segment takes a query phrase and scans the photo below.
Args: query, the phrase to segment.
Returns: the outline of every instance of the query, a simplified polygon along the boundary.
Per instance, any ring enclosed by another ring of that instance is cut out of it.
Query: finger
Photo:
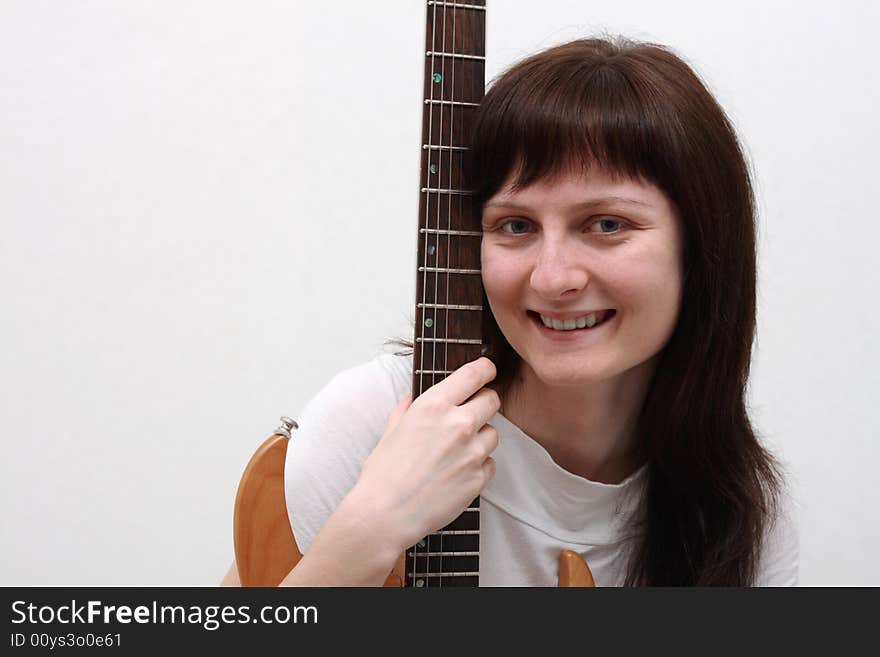
[[[497,448],[499,441],[498,431],[491,424],[484,424],[482,428],[477,433],[474,438],[479,444],[484,453],[488,456]]]
[[[497,372],[494,363],[486,357],[481,357],[460,367],[454,371],[444,380],[428,389],[422,396],[439,397],[448,404],[457,406],[465,402],[468,398],[495,378]]]
[[[500,409],[501,404],[500,397],[495,390],[488,388],[483,388],[476,393],[466,402],[460,407],[466,410],[475,420],[477,426],[481,426],[490,420]]]
[[[481,489],[485,487],[495,474],[496,469],[496,465],[495,461],[492,457],[488,457],[485,461],[482,466],[482,470],[484,479]]]

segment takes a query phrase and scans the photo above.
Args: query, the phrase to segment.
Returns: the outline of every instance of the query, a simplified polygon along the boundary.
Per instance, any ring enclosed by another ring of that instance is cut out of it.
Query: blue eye
[[[498,229],[502,232],[512,235],[522,235],[530,232],[530,222],[522,219],[511,219],[505,221],[499,225]],[[590,230],[594,226],[599,226],[598,232],[603,235],[613,235],[619,233],[624,226],[622,221],[609,218],[604,218],[593,221],[590,225]]]
[[[593,225],[599,225],[601,234],[611,234],[619,232],[622,222],[612,219],[601,219],[593,223]],[[602,228],[609,228],[609,231],[602,230]]]
[[[515,219],[504,222],[500,227],[503,232],[507,232],[514,235],[522,234],[528,230],[528,222],[523,220],[519,220]],[[522,231],[509,231],[505,230],[506,227],[511,226],[516,226],[519,225],[525,229]]]

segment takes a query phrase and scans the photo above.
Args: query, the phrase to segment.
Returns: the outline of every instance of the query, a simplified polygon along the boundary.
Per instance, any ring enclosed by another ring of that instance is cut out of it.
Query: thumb
[[[410,393],[402,399],[394,409],[390,413],[388,417],[386,429],[388,431],[393,430],[412,403],[412,394]]]

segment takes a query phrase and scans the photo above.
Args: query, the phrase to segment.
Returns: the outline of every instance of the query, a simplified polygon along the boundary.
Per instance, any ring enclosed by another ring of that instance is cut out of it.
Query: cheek
[[[484,249],[482,254],[481,265],[483,286],[490,301],[513,295],[517,284],[518,268],[514,258],[496,254]]]
[[[644,249],[623,260],[618,261],[608,271],[608,282],[620,297],[621,303],[631,306],[630,310],[637,315],[654,319],[665,323],[676,318],[679,310],[682,284],[682,268],[676,257],[676,253],[667,249]]]

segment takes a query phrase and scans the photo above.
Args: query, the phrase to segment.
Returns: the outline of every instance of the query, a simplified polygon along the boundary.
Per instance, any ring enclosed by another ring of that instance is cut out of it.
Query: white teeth
[[[545,327],[551,328],[557,330],[573,330],[586,327],[591,328],[597,323],[596,313],[592,313],[581,318],[566,320],[558,320],[539,315],[540,318]]]

